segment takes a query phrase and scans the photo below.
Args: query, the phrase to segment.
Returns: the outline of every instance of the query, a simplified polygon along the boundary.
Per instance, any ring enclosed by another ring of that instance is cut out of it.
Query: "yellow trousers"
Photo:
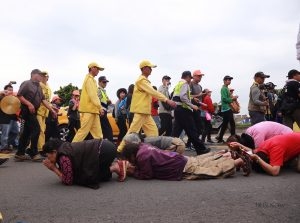
[[[128,128],[127,134],[132,133],[140,133],[138,132],[142,129],[146,136],[158,136],[158,130],[157,126],[154,121],[151,115],[135,113],[134,116],[134,117],[129,129]],[[117,151],[121,153],[125,145],[125,143],[123,139],[122,141],[118,147]]]
[[[45,143],[45,136],[46,124],[45,122],[47,117],[41,116],[42,115],[37,115],[37,119],[40,126],[40,133],[37,146],[38,150],[38,152],[41,152],[43,147]]]
[[[72,142],[79,142],[84,140],[88,134],[90,132],[94,139],[98,139],[103,138],[102,130],[101,128],[99,114],[89,113],[82,113],[80,118],[81,126],[74,137]]]

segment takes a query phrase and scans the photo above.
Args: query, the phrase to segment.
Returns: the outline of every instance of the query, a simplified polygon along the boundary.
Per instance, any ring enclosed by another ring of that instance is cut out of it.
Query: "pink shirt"
[[[294,132],[290,128],[278,123],[270,121],[265,121],[258,123],[248,128],[245,133],[251,136],[254,140],[255,144],[255,148],[259,147],[263,141],[264,142],[266,140],[271,138],[277,135],[281,135],[288,134]]]

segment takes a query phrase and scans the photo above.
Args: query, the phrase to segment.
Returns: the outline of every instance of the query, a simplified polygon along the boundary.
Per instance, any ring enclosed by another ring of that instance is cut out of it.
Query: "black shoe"
[[[223,140],[218,140],[217,143],[220,143],[225,144],[226,142],[222,139]]]
[[[1,165],[9,160],[9,158],[0,158],[0,165]]]
[[[39,153],[42,157],[46,158],[47,156],[47,154],[45,152],[41,151]]]
[[[209,148],[205,148],[207,149],[204,149],[197,151],[197,155],[200,155],[205,154],[211,151],[211,149]]]
[[[27,153],[30,157],[34,157],[32,156],[37,155],[33,153],[32,149],[28,148],[25,150],[26,155]]]
[[[195,149],[191,144],[190,146],[186,146],[187,150],[194,151],[195,151]]]
[[[208,143],[215,143],[215,142],[211,140],[207,140]]]

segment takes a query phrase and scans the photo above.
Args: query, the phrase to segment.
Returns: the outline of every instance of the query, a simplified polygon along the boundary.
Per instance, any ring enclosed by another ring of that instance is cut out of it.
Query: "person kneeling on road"
[[[99,189],[99,182],[110,180],[114,171],[119,177],[119,181],[124,181],[126,175],[127,161],[120,160],[116,162],[113,162],[116,156],[117,152],[115,145],[107,140],[99,139],[95,139],[71,143],[67,142],[63,142],[57,139],[51,139],[43,146],[43,151],[47,154],[47,158],[43,162],[45,166],[56,174],[61,180],[63,184],[68,185],[76,184],[89,187],[95,189]]]
[[[233,150],[239,149],[248,152],[253,150],[253,154],[250,155],[252,160],[253,160],[252,165],[253,169],[258,172],[264,172],[270,175],[275,176],[279,175],[281,167],[285,165],[291,166],[298,172],[300,172],[300,133],[295,132],[283,135],[278,135],[271,138],[263,142],[260,146],[254,149],[252,145],[255,144],[248,138],[236,136],[232,136],[233,140],[229,143],[229,147]]]

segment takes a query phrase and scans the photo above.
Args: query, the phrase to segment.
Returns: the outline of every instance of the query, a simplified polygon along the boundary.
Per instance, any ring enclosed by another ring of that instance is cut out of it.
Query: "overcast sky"
[[[148,59],[157,65],[149,78],[153,85],[159,86],[163,75],[171,76],[172,88],[179,80],[183,71],[200,69],[205,75],[201,82],[202,87],[211,89],[214,102],[220,102],[220,89],[222,85],[222,80],[225,75],[230,75],[234,77],[231,87],[235,89],[242,107],[242,113],[247,114],[247,108],[249,88],[253,81],[254,72],[262,71],[271,76],[267,81],[271,81],[281,88],[286,80],[285,76],[290,69],[299,69],[299,63],[296,59],[296,51],[295,47],[300,18],[300,0],[294,0],[254,0],[250,1],[228,0],[224,1],[200,0],[154,0],[150,1],[138,0],[117,1],[113,0],[107,1],[96,0],[92,1],[70,1],[66,0],[38,1],[31,0],[25,1],[10,0],[1,3],[0,14],[0,51],[1,55],[0,66],[0,88],[12,80],[17,81],[16,90],[22,81],[29,79],[31,70],[35,68],[48,71],[50,76],[49,83],[53,91],[70,83],[81,88],[83,80],[88,71],[87,66],[90,62],[94,61],[104,66],[105,70],[97,76],[105,75],[110,82],[107,87],[108,94],[112,100],[116,100],[116,92],[118,88],[127,87],[136,80],[140,73],[138,65],[141,60]]]

